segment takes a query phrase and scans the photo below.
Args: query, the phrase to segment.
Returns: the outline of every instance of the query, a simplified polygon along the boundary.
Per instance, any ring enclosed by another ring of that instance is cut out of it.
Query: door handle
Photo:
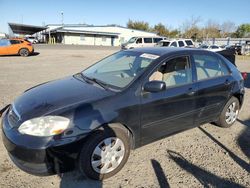
[[[187,95],[191,96],[195,94],[196,92],[193,88],[189,88],[187,94]]]
[[[227,78],[226,81],[225,80],[224,85],[230,85],[231,83]]]

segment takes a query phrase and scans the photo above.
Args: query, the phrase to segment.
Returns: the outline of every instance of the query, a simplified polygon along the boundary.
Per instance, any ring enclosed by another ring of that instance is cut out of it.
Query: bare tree
[[[211,20],[208,20],[205,26],[204,30],[203,34],[204,33],[206,38],[215,38],[220,37],[220,31],[221,33],[220,25],[219,23],[215,21],[210,19]]]
[[[222,38],[223,37],[229,37],[234,31],[235,33],[236,27],[235,23],[230,21],[225,21],[227,22],[223,22],[220,27],[221,29]]]
[[[193,16],[189,19],[184,21],[182,25],[183,31],[184,33],[189,30],[193,28],[198,28],[198,25],[201,21],[202,20],[200,16],[197,17]]]

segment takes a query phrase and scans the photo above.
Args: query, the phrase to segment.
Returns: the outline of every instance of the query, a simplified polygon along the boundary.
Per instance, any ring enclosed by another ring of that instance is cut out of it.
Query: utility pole
[[[64,25],[64,14],[62,10],[61,12],[61,18],[62,28]]]

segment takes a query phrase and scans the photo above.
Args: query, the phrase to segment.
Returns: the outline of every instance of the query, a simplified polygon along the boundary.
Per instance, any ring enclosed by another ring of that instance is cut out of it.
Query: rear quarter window
[[[152,43],[152,38],[144,38],[144,43]]]
[[[162,38],[153,38],[153,42],[156,43],[157,43],[162,40],[164,39]]]
[[[186,44],[189,46],[193,45],[193,42],[190,40],[185,40]]]
[[[10,42],[13,46],[15,44],[19,44],[22,43],[18,40],[10,40]]]

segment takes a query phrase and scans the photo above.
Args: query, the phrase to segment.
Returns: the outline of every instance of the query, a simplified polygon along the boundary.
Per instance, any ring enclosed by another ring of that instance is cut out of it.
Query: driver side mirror
[[[147,82],[144,86],[144,91],[151,92],[158,92],[162,91],[166,89],[166,85],[165,82],[161,81],[154,80],[152,81]]]

